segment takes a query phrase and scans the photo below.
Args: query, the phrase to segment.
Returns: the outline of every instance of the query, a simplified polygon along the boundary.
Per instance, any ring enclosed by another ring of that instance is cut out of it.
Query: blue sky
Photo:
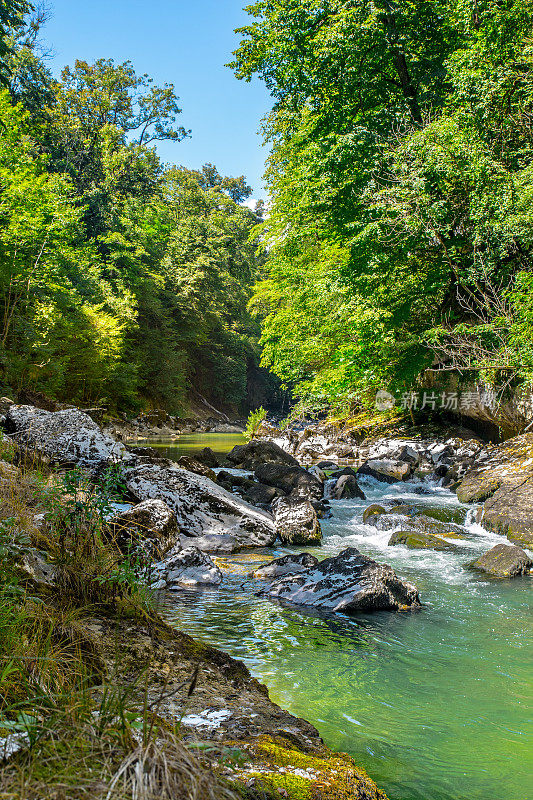
[[[248,0],[137,0],[48,0],[53,15],[44,32],[45,44],[53,50],[49,65],[56,76],[65,64],[72,64],[76,58],[91,61],[104,57],[120,62],[130,59],[138,73],[148,73],[156,83],[173,82],[183,110],[179,122],[187,129],[192,129],[192,138],[179,143],[162,142],[157,147],[164,161],[198,167],[207,162],[213,162],[223,174],[247,176],[257,198],[266,196],[262,186],[262,175],[267,152],[257,132],[262,117],[271,108],[271,98],[261,82],[256,80],[250,84],[237,80],[231,70],[224,67],[239,41],[234,29],[245,24],[248,18],[242,9]]]

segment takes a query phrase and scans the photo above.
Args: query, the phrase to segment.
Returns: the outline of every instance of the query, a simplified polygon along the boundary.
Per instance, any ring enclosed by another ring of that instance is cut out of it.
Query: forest
[[[248,6],[250,24],[237,31],[242,39],[231,66],[240,80],[263,79],[275,103],[262,131],[271,151],[267,165],[268,213],[261,201],[253,212],[242,203],[252,194],[245,177],[224,177],[210,162],[196,170],[163,164],[155,149],[160,140],[179,141],[188,136],[173,83],[157,86],[130,63],[117,64],[110,58],[66,67],[57,81],[49,72],[39,39],[47,13],[18,0],[3,3],[2,32],[0,265],[1,379],[7,391],[27,386],[66,401],[104,404],[123,411],[156,406],[183,412],[193,391],[236,411],[250,406],[250,380],[261,362],[306,410],[348,411],[367,405],[380,387],[399,393],[431,373],[434,381],[446,381],[450,373],[512,390],[529,385],[533,375],[532,224],[533,3],[529,0],[406,0],[272,0]]]
[[[6,394],[28,387],[54,398],[84,404],[99,403],[128,412],[149,405],[183,413],[192,390],[237,411],[246,402],[247,376],[257,368],[259,327],[246,310],[251,288],[264,258],[256,231],[263,214],[260,202],[255,213],[241,203],[252,193],[244,177],[224,177],[210,162],[197,170],[163,164],[154,149],[159,140],[179,141],[191,133],[178,123],[181,112],[173,84],[155,85],[148,75],[138,75],[131,63],[116,64],[109,58],[90,64],[78,60],[55,80],[49,72],[39,39],[48,13],[21,2],[2,3],[2,87],[0,91],[0,293],[1,380]]]

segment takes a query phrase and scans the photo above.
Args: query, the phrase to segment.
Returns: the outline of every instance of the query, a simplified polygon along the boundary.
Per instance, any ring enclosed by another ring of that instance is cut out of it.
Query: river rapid
[[[533,580],[489,581],[465,568],[471,560],[505,538],[488,532],[472,521],[472,509],[459,503],[455,495],[437,486],[411,481],[391,486],[369,479],[360,481],[368,500],[331,501],[333,517],[321,523],[325,540],[321,548],[304,548],[322,558],[354,545],[365,554],[392,565],[398,574],[416,583],[424,605],[419,612],[383,613],[352,618],[337,614],[330,616],[280,605],[254,596],[261,584],[247,577],[254,566],[300,548],[282,547],[216,559],[225,576],[220,589],[174,593],[166,599],[165,615],[180,629],[243,660],[253,674],[268,686],[272,700],[316,725],[329,747],[350,753],[392,800],[533,800]],[[386,545],[391,534],[362,523],[362,511],[372,502],[397,498],[446,512],[467,527],[458,554]],[[190,440],[158,444],[171,459],[206,446],[225,454],[241,437],[216,434],[186,437]]]

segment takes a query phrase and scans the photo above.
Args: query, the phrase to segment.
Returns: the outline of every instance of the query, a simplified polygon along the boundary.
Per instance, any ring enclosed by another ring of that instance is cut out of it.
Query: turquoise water
[[[351,753],[392,800],[533,800],[533,651],[532,578],[500,582],[484,580],[465,568],[470,560],[503,538],[470,523],[460,553],[418,551],[386,546],[390,534],[360,523],[367,501],[333,501],[334,518],[323,523],[324,546],[313,550],[318,555],[332,555],[347,546],[357,546],[362,552],[393,565],[399,574],[416,582],[425,607],[414,613],[382,613],[356,618],[305,612],[301,609],[284,607],[253,596],[260,583],[246,578],[253,565],[272,558],[272,550],[217,559],[226,576],[221,589],[174,595],[166,613],[181,629],[244,660],[253,674],[267,684],[273,700],[316,725],[329,747]],[[369,501],[398,497],[446,508],[466,518],[468,512],[451,493],[435,488],[431,496],[419,495],[415,484],[388,486],[368,481],[364,486]],[[276,548],[274,556],[289,552],[288,548]]]

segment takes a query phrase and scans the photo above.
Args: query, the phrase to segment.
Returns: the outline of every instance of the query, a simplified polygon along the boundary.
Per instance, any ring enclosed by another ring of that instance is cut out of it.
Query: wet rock
[[[418,531],[408,530],[406,531],[394,531],[388,542],[388,546],[402,544],[411,549],[433,549],[439,551],[453,551],[458,549],[456,545],[438,536]]]
[[[498,544],[471,564],[472,568],[482,571],[494,577],[501,578],[512,578],[530,573],[533,567],[533,561],[524,550],[514,545]]]
[[[476,468],[467,473],[457,489],[457,496],[461,502],[484,502],[484,508],[482,524],[489,529],[503,534],[513,541],[533,546],[533,433],[527,433],[507,441],[491,450]]]
[[[332,461],[324,460],[325,461],[321,461],[316,465],[322,470],[332,470],[337,469],[338,465],[337,463]]]
[[[204,476],[215,482],[217,481],[217,477],[213,470],[198,460],[189,456],[180,456],[176,463],[185,470]]]
[[[152,498],[163,500],[176,514],[180,531],[188,536],[221,535],[230,535],[238,547],[270,546],[276,538],[276,529],[270,516],[214,483],[205,477],[182,469],[174,464],[158,463],[142,463],[125,469],[124,475],[127,488],[135,498],[140,501]]]
[[[254,485],[254,481],[245,476],[231,473],[226,470],[219,470],[217,477],[217,482],[225,486],[242,489],[247,489]]]
[[[414,466],[418,466],[420,462],[420,454],[412,447],[408,445],[404,445],[395,458],[399,461],[408,463]]]
[[[163,554],[177,543],[179,531],[176,516],[166,503],[159,499],[148,499],[134,506],[109,520],[108,525],[114,537],[122,549],[130,543],[148,544],[150,551],[156,553]]]
[[[173,553],[162,562],[155,565],[154,570],[157,576],[156,581],[165,581],[166,588],[170,590],[180,588],[196,588],[208,585],[219,585],[222,581],[222,573],[207,554],[201,551],[197,547],[191,546]]]
[[[289,466],[278,464],[262,464],[255,471],[255,477],[261,483],[276,487],[287,493],[306,498],[310,500],[318,500],[322,499],[323,493],[323,485],[316,477],[302,467],[298,466]]]
[[[309,473],[313,475],[323,484],[325,483],[326,479],[326,474],[316,465],[309,468]]]
[[[362,520],[364,524],[374,525],[375,524],[374,520],[382,514],[386,514],[386,509],[382,506],[378,504],[372,504],[365,509],[363,513],[363,518]]]
[[[109,465],[134,458],[123,445],[101,431],[99,427],[89,416],[75,408],[52,412],[31,406],[12,405],[7,411],[5,424],[8,431],[17,444],[24,449],[28,459],[32,458],[33,454],[46,463],[64,466],[77,466],[89,468],[94,471],[98,471]]]
[[[262,464],[278,464],[292,466],[299,466],[296,459],[272,441],[252,440],[246,444],[235,446],[227,456],[227,460],[240,468],[253,470]]]
[[[351,467],[345,467],[342,469],[338,469],[331,473],[331,478],[339,478],[343,476],[352,476],[357,479],[357,474],[356,470]]]
[[[278,498],[272,505],[274,520],[278,534],[282,542],[288,544],[320,544],[322,536],[320,525],[315,509],[307,499],[292,496]]]
[[[349,614],[366,613],[383,610],[401,610],[418,607],[420,603],[417,589],[414,585],[399,578],[389,565],[377,563],[354,548],[348,548],[335,557],[327,558],[306,572],[281,578],[265,589],[263,594],[272,598],[306,606]]]
[[[207,467],[211,468],[211,469],[219,467],[220,463],[218,458],[214,452],[210,447],[205,447],[195,453],[195,459]]]
[[[251,484],[242,495],[245,500],[253,505],[264,508],[269,508],[273,500],[277,497],[284,496],[283,492],[275,487],[255,482],[250,482]]]
[[[360,488],[355,477],[349,474],[345,474],[338,478],[338,479],[331,491],[331,497],[338,500],[343,499],[350,499],[357,498],[362,500],[366,499],[364,493]]]
[[[273,560],[260,566],[252,573],[252,577],[259,579],[272,579],[281,577],[286,575],[300,573],[308,570],[316,566],[319,562],[316,557],[308,553],[302,553],[298,554],[290,554]]]
[[[376,459],[366,461],[358,470],[358,475],[367,475],[383,482],[390,483],[394,483],[406,480],[410,477],[412,470],[412,465],[408,463],[391,459]]]

